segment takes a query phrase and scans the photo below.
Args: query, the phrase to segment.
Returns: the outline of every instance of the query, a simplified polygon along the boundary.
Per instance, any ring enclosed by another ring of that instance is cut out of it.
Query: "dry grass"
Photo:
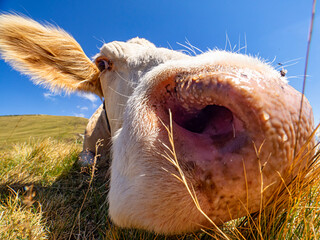
[[[163,236],[157,236],[151,233],[137,230],[124,230],[116,227],[108,220],[108,207],[107,200],[108,182],[105,169],[101,169],[96,164],[91,168],[81,168],[77,163],[77,158],[83,146],[78,143],[69,143],[48,138],[44,140],[32,140],[14,145],[11,150],[2,154],[0,160],[0,239],[119,239],[168,239]]]
[[[44,140],[33,140],[15,145],[10,151],[1,154],[0,165],[0,217],[0,226],[6,226],[0,229],[0,239],[44,239],[50,231],[46,225],[47,221],[42,210],[44,207],[47,211],[51,206],[50,201],[59,201],[59,194],[53,194],[51,200],[49,196],[44,196],[48,198],[44,205],[42,201],[43,195],[46,195],[47,190],[53,186],[63,174],[69,171],[72,167],[81,148],[81,145],[71,144],[54,140],[49,138]]]
[[[33,207],[24,207],[21,201],[21,198],[18,193],[12,190],[10,195],[5,199],[0,201],[0,238],[3,239],[47,239],[47,236],[44,222],[43,221],[41,208],[37,209]],[[0,198],[3,199],[3,197]]]
[[[301,169],[297,177],[288,185],[280,186],[269,205],[263,207],[262,211],[243,218],[231,221],[219,227],[213,225],[212,229],[205,229],[201,232],[184,235],[167,237],[133,229],[121,229],[113,225],[108,218],[108,207],[107,200],[108,182],[105,176],[105,171],[97,165],[90,169],[84,169],[77,165],[77,157],[81,149],[81,144],[72,144],[52,139],[34,140],[15,145],[12,149],[1,156],[0,167],[0,239],[145,239],[276,239],[320,239],[320,197],[318,193],[320,186],[319,176],[320,170],[319,160],[320,155],[319,151],[314,154],[306,155],[299,155],[309,158],[309,167]],[[189,190],[200,210],[201,206],[197,202],[192,186],[187,183]],[[176,177],[184,181],[182,170]],[[177,168],[179,163],[176,158]]]
[[[26,185],[30,183],[40,183],[44,186],[52,184],[61,173],[71,168],[77,154],[81,149],[81,145],[71,144],[48,138],[47,139],[29,140],[29,141],[14,145],[10,152],[2,153],[3,157],[0,161],[0,185],[10,185],[15,184]]]

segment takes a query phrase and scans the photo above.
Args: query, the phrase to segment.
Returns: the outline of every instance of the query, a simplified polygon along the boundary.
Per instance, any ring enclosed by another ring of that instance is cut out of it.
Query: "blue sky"
[[[52,23],[59,26],[72,34],[81,45],[88,56],[92,57],[98,52],[103,42],[117,41],[124,41],[137,36],[146,38],[158,46],[180,50],[184,48],[176,42],[184,44],[187,40],[192,44],[202,50],[217,48],[230,50],[242,48],[241,52],[261,57],[269,61],[273,61],[273,66],[278,67],[279,62],[287,65],[288,77],[291,85],[301,92],[308,35],[311,14],[312,0],[282,0],[254,1],[250,0],[234,1],[227,0],[223,1],[213,0],[196,1],[192,0],[170,0],[152,1],[144,0],[126,1],[114,0],[97,1],[79,0],[75,1],[65,0],[38,1],[34,0],[0,0],[0,12],[17,12],[31,17],[38,21]],[[32,84],[27,77],[11,69],[4,61],[0,61],[0,115],[31,114],[41,114],[83,116],[89,118],[101,101],[98,97],[74,94],[68,95],[63,94],[55,95],[43,88]],[[320,122],[320,17],[316,16],[310,58],[306,95],[313,106],[316,124]],[[316,10],[320,14],[319,3]]]

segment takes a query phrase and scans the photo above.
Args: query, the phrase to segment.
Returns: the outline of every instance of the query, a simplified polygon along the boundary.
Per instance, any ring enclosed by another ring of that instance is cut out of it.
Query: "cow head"
[[[177,177],[179,173],[169,158],[176,158],[202,209],[217,224],[259,210],[261,202],[270,197],[281,180],[280,176],[287,175],[294,157],[295,146],[299,149],[307,140],[313,129],[313,119],[311,107],[305,98],[302,111],[301,124],[298,129],[301,94],[288,85],[285,78],[270,66],[258,59],[243,55],[218,50],[191,57],[180,52],[156,47],[147,40],[136,38],[126,42],[113,42],[103,45],[93,64],[86,56],[77,42],[62,30],[51,27],[45,27],[31,20],[11,15],[2,15],[0,19],[0,49],[2,56],[18,70],[31,75],[37,83],[43,83],[53,88],[61,88],[67,91],[88,91],[104,97],[112,134],[112,156],[110,189],[108,198],[110,207],[109,212],[113,221],[120,226],[141,228],[168,234],[197,230],[200,225],[209,225],[207,219],[199,212],[184,185]],[[166,126],[172,125],[173,139],[169,140]]]

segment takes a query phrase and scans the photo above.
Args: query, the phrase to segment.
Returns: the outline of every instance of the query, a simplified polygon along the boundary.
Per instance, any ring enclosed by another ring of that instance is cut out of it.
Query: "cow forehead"
[[[109,43],[105,43],[101,48],[100,51],[99,56],[103,55],[111,59],[116,60],[122,60],[120,59],[127,60],[133,57],[141,57],[141,55],[144,55],[149,52],[153,52],[152,49],[156,49],[155,45],[148,41],[148,40],[141,38],[134,38],[126,42],[118,41],[114,41]]]
[[[145,39],[139,38],[135,38],[126,42],[116,41],[104,44],[101,48],[99,53],[94,57],[105,56],[110,60],[114,62],[120,67],[125,65],[130,70],[138,70],[134,68],[143,68],[144,71],[146,71],[151,67],[153,67],[163,63],[169,60],[187,58],[191,57],[185,54],[180,51],[171,50],[166,48],[158,48],[152,43]]]

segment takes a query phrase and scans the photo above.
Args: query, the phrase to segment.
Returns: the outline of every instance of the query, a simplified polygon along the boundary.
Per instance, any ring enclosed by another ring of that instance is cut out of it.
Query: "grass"
[[[320,146],[320,131],[317,136],[317,143],[314,149],[301,149],[294,161],[293,169],[299,169],[297,176],[289,181],[286,176],[280,176],[283,181],[268,202],[262,205],[260,211],[226,223],[220,227],[212,223],[212,229],[204,229],[200,232],[185,235],[168,237],[133,229],[120,229],[113,225],[108,218],[108,207],[107,200],[108,182],[105,169],[99,169],[95,162],[92,168],[81,168],[77,163],[77,157],[81,150],[81,143],[75,137],[79,130],[83,131],[86,120],[59,118],[53,119],[48,116],[46,120],[40,122],[39,116],[13,116],[9,117],[0,117],[0,121],[2,128],[0,135],[0,239],[139,239],[143,240],[152,239],[183,239],[187,240],[196,239],[320,239]],[[185,186],[199,211],[210,220],[202,209],[192,188],[180,167],[176,157],[171,125],[167,129],[171,146],[166,146],[170,153],[163,156],[177,168],[177,174],[173,176],[179,179]],[[306,61],[305,76],[307,71],[309,47],[311,40],[312,26],[309,37]],[[307,167],[301,167],[301,162],[308,161]],[[42,140],[30,138],[30,136],[38,136]],[[315,9],[315,0],[313,6],[313,17]],[[49,135],[54,138],[44,138]]]
[[[42,218],[42,213],[41,209],[31,208],[32,207],[27,208],[22,206],[21,201],[20,195],[12,190],[12,194],[9,195],[5,200],[3,196],[0,196],[2,200],[0,204],[0,235],[1,239],[46,239],[46,230],[45,230]]]
[[[14,143],[0,154],[0,239],[140,239],[144,240],[159,239],[266,239],[320,239],[320,197],[318,193],[320,186],[319,176],[320,170],[319,160],[320,155],[319,151],[306,156],[310,161],[310,167],[301,169],[297,178],[288,185],[279,187],[279,191],[275,194],[271,204],[263,208],[261,212],[228,222],[219,227],[212,225],[212,229],[205,229],[197,233],[173,236],[164,236],[133,229],[121,229],[113,225],[108,218],[108,205],[107,201],[108,183],[105,170],[96,165],[91,168],[81,168],[77,163],[77,158],[82,146],[78,140],[71,143],[69,139],[41,138]],[[183,172],[177,172],[177,177],[183,180]],[[188,185],[191,195],[193,194],[192,187]],[[195,203],[197,203],[196,196],[193,195]],[[174,142],[170,148],[174,148]]]
[[[154,239],[155,234],[134,230],[123,230],[113,226],[107,217],[108,213],[107,195],[108,187],[108,182],[105,171],[97,169],[81,168],[77,163],[77,157],[81,150],[81,143],[67,143],[62,140],[49,139],[42,140],[32,140],[14,145],[12,149],[1,156],[0,165],[0,239],[117,239],[134,239],[138,236],[142,239]]]
[[[50,136],[56,139],[63,139],[73,141],[79,137],[79,133],[83,134],[86,125],[88,120],[84,118],[72,117],[60,116],[38,115],[22,115],[18,116],[0,116],[0,123],[1,127],[0,138],[0,151],[5,150],[13,144],[18,142],[27,141],[31,137],[37,138],[41,138]]]
[[[12,148],[1,155],[0,164],[0,239],[127,239],[155,239],[155,234],[134,230],[123,230],[116,227],[107,219],[108,213],[107,195],[108,187],[108,181],[106,177],[106,172],[98,167],[94,169],[82,168],[77,164],[77,158],[82,146],[79,142],[72,143],[49,138],[38,140],[34,139],[24,142],[14,144]]]

